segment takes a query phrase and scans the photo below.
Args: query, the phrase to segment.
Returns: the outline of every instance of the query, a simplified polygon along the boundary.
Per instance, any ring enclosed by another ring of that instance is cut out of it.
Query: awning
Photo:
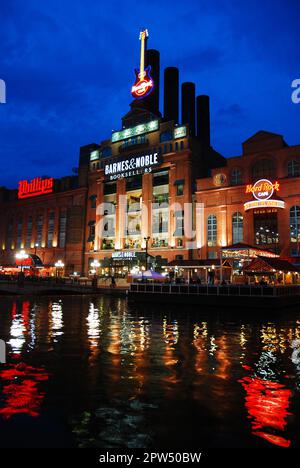
[[[17,258],[15,259],[15,263],[17,266],[28,267],[42,268],[44,266],[42,261],[41,261],[40,257],[35,254],[28,254],[28,258],[22,260]]]
[[[272,258],[277,258],[280,256],[269,250],[262,249],[245,243],[237,243],[230,246],[222,248],[222,257],[225,258],[241,259],[254,258],[260,256]]]
[[[173,268],[176,267],[189,269],[190,268],[210,268],[213,266],[216,268],[220,268],[220,260],[218,259],[204,259],[200,260],[174,260],[168,263],[167,267]],[[222,267],[225,268],[231,268],[231,267],[230,263],[226,260],[222,262]]]
[[[262,274],[267,273],[283,272],[285,273],[289,272],[300,273],[300,269],[285,259],[263,257],[259,256],[251,261],[251,263],[244,267],[243,270],[246,273],[258,273]]]

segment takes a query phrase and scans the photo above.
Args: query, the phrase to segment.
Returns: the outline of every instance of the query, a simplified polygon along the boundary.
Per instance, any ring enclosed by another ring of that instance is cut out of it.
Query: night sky
[[[300,76],[300,2],[295,0],[276,1],[256,0],[235,1],[171,0],[110,1],[84,0],[46,0],[2,0],[0,8],[0,78],[5,80],[7,88],[7,103],[0,106],[0,148],[1,160],[0,185],[14,187],[19,179],[28,179],[44,175],[58,177],[72,173],[72,169],[78,163],[79,146],[109,138],[112,130],[121,128],[121,118],[129,109],[131,86],[134,80],[133,68],[139,65],[139,46],[138,35],[141,27],[147,27],[150,34],[148,47],[160,49],[162,69],[167,66],[179,66],[181,81],[195,81],[198,93],[211,95],[212,131],[212,145],[225,156],[241,155],[241,143],[260,129],[283,134],[289,145],[299,144],[300,105],[291,102],[291,82]]]

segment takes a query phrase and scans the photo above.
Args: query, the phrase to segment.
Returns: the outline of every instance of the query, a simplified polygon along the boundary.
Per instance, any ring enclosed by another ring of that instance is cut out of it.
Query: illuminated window
[[[152,226],[152,234],[168,233],[169,216],[169,212],[166,210],[160,211],[156,210],[158,211],[153,213]]]
[[[254,222],[255,242],[257,245],[274,244],[278,244],[279,240],[278,231],[278,226],[277,211],[275,210],[266,212],[265,210],[258,210],[254,212]]]
[[[26,248],[30,248],[31,247],[32,231],[33,224],[33,220],[32,216],[29,216],[27,222],[27,226],[26,239],[25,246]]]
[[[233,214],[232,219],[232,234],[233,244],[244,241],[243,240],[243,215],[239,212],[237,212]]]
[[[209,215],[207,219],[207,245],[210,247],[216,246],[217,244],[217,217],[214,215]]]
[[[300,173],[299,162],[295,160],[291,160],[290,162],[289,160],[287,167],[288,177],[296,177],[300,175]]]
[[[241,185],[243,183],[242,180],[242,173],[240,169],[236,168],[232,170],[231,175],[231,185]]]
[[[290,210],[290,240],[292,243],[296,243],[296,241],[299,245],[300,237],[300,206],[292,206]],[[300,248],[296,249],[299,250],[299,249]]]
[[[174,237],[180,237],[184,235],[184,214],[183,210],[179,210],[174,213],[175,219],[175,228]]]
[[[43,233],[43,215],[38,215],[36,223],[36,243],[40,245],[41,245],[42,241]]]
[[[255,164],[252,169],[252,177],[253,181],[256,181],[263,178],[271,179],[272,180],[275,176],[275,165],[273,161],[269,159],[262,159]]]
[[[50,248],[53,246],[54,225],[55,219],[55,215],[53,211],[52,210],[49,214],[48,219],[48,224],[47,243],[47,247]]]
[[[174,184],[176,187],[176,195],[178,196],[182,196],[184,193],[184,179],[179,179],[174,182]]]
[[[64,210],[60,213],[59,226],[59,247],[64,248],[65,246],[66,240],[66,236],[67,218],[67,214],[66,210]]]

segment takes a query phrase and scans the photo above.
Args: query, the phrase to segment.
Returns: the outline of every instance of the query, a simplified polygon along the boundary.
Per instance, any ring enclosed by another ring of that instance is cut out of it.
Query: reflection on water
[[[299,447],[300,417],[300,364],[291,360],[293,340],[300,338],[300,321],[297,313],[290,312],[285,318],[222,318],[216,313],[204,314],[180,311],[165,307],[129,306],[124,299],[77,297],[20,300],[2,299],[0,307],[0,336],[9,344],[8,363],[0,367],[0,441],[5,445],[6,423],[18,430],[21,415],[32,432],[32,420],[39,420],[53,431],[71,435],[74,444],[81,447],[163,447],[167,446],[222,447],[262,447],[266,446]],[[69,437],[62,435],[67,447],[70,443]],[[39,436],[36,443],[43,444]]]

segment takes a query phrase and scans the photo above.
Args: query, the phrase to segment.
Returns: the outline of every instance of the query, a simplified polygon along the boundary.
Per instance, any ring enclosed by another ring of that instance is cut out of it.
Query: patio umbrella
[[[132,275],[133,278],[138,279],[144,278],[147,279],[162,280],[166,278],[161,274],[158,272],[152,270],[148,270],[146,271],[142,273],[142,272],[135,274]]]

